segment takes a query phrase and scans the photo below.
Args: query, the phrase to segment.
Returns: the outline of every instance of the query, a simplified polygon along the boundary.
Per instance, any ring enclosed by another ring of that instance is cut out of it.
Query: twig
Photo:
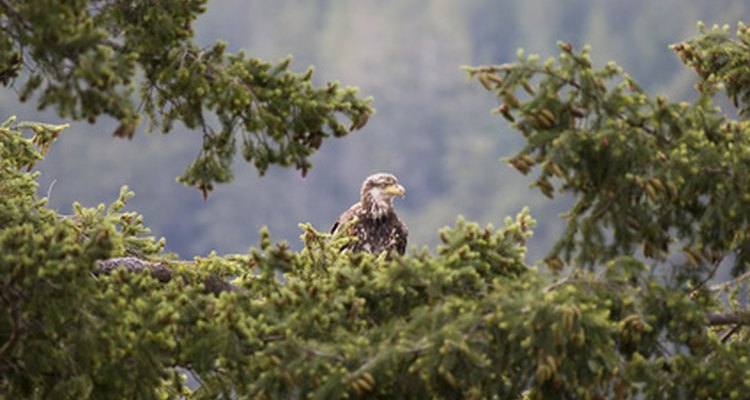
[[[4,293],[0,293],[0,299],[10,307],[10,312],[12,319],[13,328],[9,338],[0,349],[0,360],[6,358],[17,344],[23,329],[23,323],[21,319],[21,312],[20,301],[15,301]],[[17,292],[12,288],[8,288],[8,293],[13,297],[18,297],[14,295]]]
[[[374,365],[375,365],[385,358],[386,358],[389,353],[384,351],[380,351],[375,357],[370,358],[356,370],[348,374],[350,378],[354,378],[359,376],[363,373],[367,371]],[[404,350],[399,352],[401,354],[413,354],[417,356],[424,351],[432,347],[432,344],[423,344],[417,347]],[[425,342],[425,340],[420,340],[420,342]]]
[[[750,278],[750,270],[732,280],[716,285],[710,287],[710,291],[724,291],[732,286],[736,285],[749,278]]]
[[[562,285],[567,283],[570,279],[570,278],[571,277],[567,276],[566,277],[559,280],[542,289],[542,293],[546,293]]]
[[[739,325],[734,324],[736,325],[733,325],[723,333],[720,337],[720,339],[721,343],[725,343],[734,333],[736,333],[739,328]]]
[[[51,193],[57,181],[57,179],[54,179],[50,184],[47,190],[46,194],[46,198],[48,203],[51,197]]]
[[[537,73],[547,75],[555,78],[579,90],[582,90],[582,86],[576,81],[572,79],[564,77],[550,70],[544,68],[533,66],[529,66],[525,65],[520,67],[514,64],[501,64],[503,65],[489,67],[501,71],[510,72],[514,69],[526,69],[533,73]]]
[[[715,261],[709,274],[700,282],[699,282],[693,290],[695,291],[699,290],[714,277],[723,259],[723,257]]]

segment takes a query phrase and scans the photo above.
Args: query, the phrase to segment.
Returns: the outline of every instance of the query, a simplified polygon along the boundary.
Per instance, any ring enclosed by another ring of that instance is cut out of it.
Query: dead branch
[[[732,325],[750,325],[750,311],[743,311],[739,312],[710,313],[706,315],[707,320],[709,326]]]

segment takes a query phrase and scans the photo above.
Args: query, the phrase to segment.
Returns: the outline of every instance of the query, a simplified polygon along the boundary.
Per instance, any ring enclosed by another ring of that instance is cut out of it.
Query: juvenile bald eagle
[[[331,230],[333,234],[337,233],[355,218],[356,222],[349,228],[348,235],[356,236],[358,240],[348,247],[354,252],[365,251],[377,255],[383,252],[396,252],[400,254],[404,254],[406,247],[408,232],[406,225],[397,217],[393,204],[393,196],[405,197],[405,188],[399,184],[397,179],[394,175],[387,173],[378,173],[370,176],[362,184],[360,200],[339,216]]]

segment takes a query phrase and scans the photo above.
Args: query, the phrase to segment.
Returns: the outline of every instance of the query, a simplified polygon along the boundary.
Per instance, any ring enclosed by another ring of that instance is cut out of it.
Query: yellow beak
[[[401,197],[405,197],[406,192],[404,187],[399,184],[394,184],[388,186],[384,189],[385,193],[392,195],[397,195]]]

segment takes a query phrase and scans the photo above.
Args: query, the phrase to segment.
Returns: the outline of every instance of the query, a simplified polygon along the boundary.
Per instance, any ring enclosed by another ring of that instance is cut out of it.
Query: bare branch
[[[739,325],[733,325],[729,327],[725,332],[721,334],[720,339],[721,343],[726,343],[727,340],[739,330]]]
[[[725,282],[710,287],[710,291],[725,291],[734,286],[750,278],[750,272],[747,272],[737,277],[732,280]]]
[[[723,257],[718,258],[720,259],[715,260],[708,275],[701,281],[697,284],[693,291],[695,291],[699,290],[705,286],[711,279],[713,279],[717,272],[720,265],[723,260]]]
[[[542,289],[542,292],[545,293],[549,292],[557,288],[558,287],[567,283],[570,281],[570,276],[567,276],[549,285]]]
[[[708,322],[708,326],[733,325],[731,324],[740,325],[750,325],[750,311],[743,311],[739,312],[711,313],[706,315]]]

